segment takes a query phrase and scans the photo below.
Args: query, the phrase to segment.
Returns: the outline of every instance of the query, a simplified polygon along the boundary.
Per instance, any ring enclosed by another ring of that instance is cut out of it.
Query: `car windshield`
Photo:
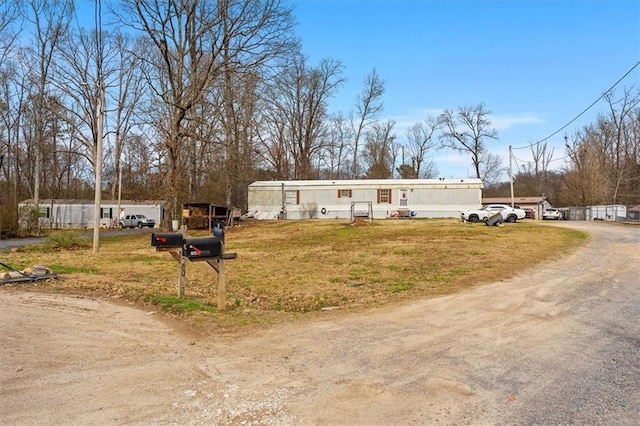
[[[144,215],[138,215],[136,216],[140,219],[143,219],[147,217]]]
[[[546,212],[551,213],[557,212],[556,211],[556,209],[546,209]]]

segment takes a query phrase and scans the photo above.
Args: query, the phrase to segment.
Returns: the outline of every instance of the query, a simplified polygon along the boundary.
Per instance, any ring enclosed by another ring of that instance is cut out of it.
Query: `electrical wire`
[[[566,128],[589,110],[610,92],[622,81],[636,68],[640,65],[640,61],[639,61],[629,69],[629,70],[598,98],[581,112],[571,120],[563,126],[551,134],[544,138],[540,140],[521,147],[512,147],[512,149],[525,149],[534,147],[556,135]]]

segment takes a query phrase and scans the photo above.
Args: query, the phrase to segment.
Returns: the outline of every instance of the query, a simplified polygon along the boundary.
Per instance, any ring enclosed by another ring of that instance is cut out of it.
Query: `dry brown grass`
[[[226,262],[227,304],[226,313],[190,313],[190,318],[204,318],[230,323],[261,323],[333,307],[346,308],[379,306],[406,300],[454,293],[470,287],[510,277],[522,270],[571,250],[587,238],[584,234],[572,230],[540,225],[529,221],[497,227],[465,223],[455,220],[414,220],[381,220],[365,225],[353,226],[347,221],[318,220],[266,222],[249,222],[240,227],[227,230],[227,251],[239,253],[237,259]],[[100,256],[92,256],[90,247],[74,250],[48,249],[41,245],[2,253],[2,261],[19,268],[44,264],[60,275],[58,280],[19,286],[46,291],[58,291],[117,297],[139,302],[149,302],[158,296],[175,297],[179,264],[167,253],[157,252],[151,247],[149,234],[102,238]],[[216,306],[216,274],[205,262],[188,262],[186,297]]]

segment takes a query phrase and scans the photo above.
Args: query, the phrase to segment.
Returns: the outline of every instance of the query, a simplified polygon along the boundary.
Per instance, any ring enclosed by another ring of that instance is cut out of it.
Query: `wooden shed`
[[[227,223],[231,209],[225,206],[221,206],[208,203],[200,203],[195,202],[183,204],[182,215],[182,220],[188,229],[212,229],[213,225],[216,221],[227,224]]]

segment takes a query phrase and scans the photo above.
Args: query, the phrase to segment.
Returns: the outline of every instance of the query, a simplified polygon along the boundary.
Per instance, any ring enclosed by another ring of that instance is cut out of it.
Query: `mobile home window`
[[[38,212],[38,217],[41,218],[50,218],[50,207],[40,206]]]
[[[112,219],[112,208],[101,207],[101,218],[104,219]]]
[[[291,205],[299,204],[299,191],[297,190],[289,190],[285,191],[285,200],[286,204]]]
[[[391,189],[378,189],[378,203],[391,203]]]
[[[352,190],[350,189],[342,189],[338,190],[338,198],[352,198]]]

